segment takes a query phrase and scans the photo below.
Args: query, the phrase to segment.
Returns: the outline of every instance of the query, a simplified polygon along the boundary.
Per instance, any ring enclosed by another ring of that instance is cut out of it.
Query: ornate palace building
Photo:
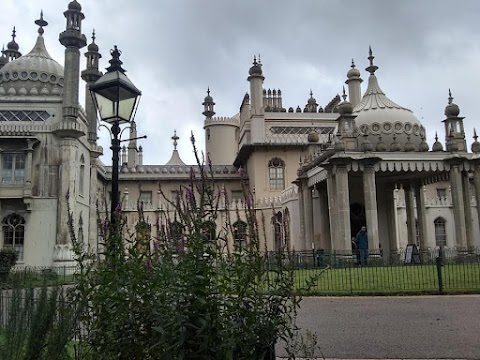
[[[230,117],[215,117],[215,103],[209,89],[203,103],[205,146],[221,196],[218,228],[222,227],[229,214],[242,207],[245,199],[242,187],[246,184],[257,212],[267,217],[265,245],[269,251],[287,247],[292,250],[351,250],[351,238],[363,225],[367,226],[371,248],[381,247],[387,255],[414,243],[423,251],[441,246],[473,251],[480,246],[479,216],[480,188],[480,145],[475,134],[472,146],[468,149],[460,110],[450,93],[445,109],[444,130],[430,147],[426,140],[426,129],[410,110],[391,101],[380,88],[374,57],[370,49],[367,67],[368,84],[363,93],[361,73],[353,63],[347,74],[347,94],[336,96],[323,107],[318,105],[311,91],[304,107],[284,107],[281,89],[266,89],[263,65],[255,58],[247,76],[250,88],[241,101],[240,112]],[[67,214],[73,214],[76,236],[85,238],[93,249],[98,245],[97,206],[110,189],[111,167],[102,164],[102,150],[97,143],[97,123],[96,112],[88,91],[80,106],[79,86],[87,87],[103,75],[99,70],[100,52],[93,35],[90,45],[81,31],[84,18],[80,4],[75,0],[70,2],[65,12],[66,26],[59,39],[65,49],[64,66],[51,57],[46,48],[44,34],[47,23],[42,16],[35,22],[38,26],[38,37],[34,48],[25,55],[21,54],[15,30],[0,59],[0,219],[2,223],[0,247],[12,247],[18,252],[20,264],[32,266],[60,266],[74,264]],[[167,215],[174,211],[162,194],[173,199],[181,185],[187,184],[196,165],[183,163],[177,149],[178,137],[174,133],[172,157],[166,164],[144,164],[142,147],[137,145],[135,122],[130,125],[130,141],[121,153],[120,181],[123,209],[128,225],[133,227],[138,220],[137,205],[142,202],[144,216],[152,225],[152,240],[164,226],[172,226]],[[247,240],[241,213],[228,240],[231,250]],[[85,65],[82,72],[80,50],[85,47]]]

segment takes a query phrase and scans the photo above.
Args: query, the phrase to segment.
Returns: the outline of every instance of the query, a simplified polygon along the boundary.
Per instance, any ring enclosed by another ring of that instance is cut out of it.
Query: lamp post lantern
[[[119,201],[119,163],[120,141],[119,137],[120,129],[120,124],[130,123],[133,119],[138,102],[142,92],[135,86],[125,74],[126,71],[122,68],[122,62],[120,58],[121,53],[115,44],[113,51],[111,50],[112,59],[106,73],[94,83],[89,88],[93,101],[102,121],[112,125],[111,131],[112,169],[111,214],[111,222],[114,227],[114,231],[117,230],[116,226],[117,218],[116,211],[118,211]]]

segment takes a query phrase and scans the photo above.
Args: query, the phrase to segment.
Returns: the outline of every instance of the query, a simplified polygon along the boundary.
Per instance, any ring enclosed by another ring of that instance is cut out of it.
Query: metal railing
[[[294,270],[295,287],[299,293],[320,295],[403,294],[462,293],[480,293],[480,254],[478,250],[472,251],[466,251],[455,249],[435,250],[419,252],[419,261],[415,263],[405,261],[406,251],[398,251],[388,254],[378,250],[369,253],[366,266],[360,266],[359,254],[354,252],[322,251],[311,251],[284,253],[270,252],[266,254],[268,267],[274,273],[280,261],[291,266]]]
[[[78,274],[78,268],[75,266],[51,267],[41,267],[17,266],[6,272],[0,271],[0,289],[16,287],[36,287],[49,286],[64,285],[74,283],[76,274]]]

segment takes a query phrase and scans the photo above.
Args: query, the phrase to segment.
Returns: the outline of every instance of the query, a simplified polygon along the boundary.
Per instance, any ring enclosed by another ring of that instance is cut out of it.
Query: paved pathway
[[[316,332],[320,348],[314,355],[336,360],[345,359],[443,359],[480,360],[480,295],[466,295],[464,296],[377,297],[316,297],[303,299],[298,319],[299,326]],[[277,356],[286,356],[283,351],[279,350]]]

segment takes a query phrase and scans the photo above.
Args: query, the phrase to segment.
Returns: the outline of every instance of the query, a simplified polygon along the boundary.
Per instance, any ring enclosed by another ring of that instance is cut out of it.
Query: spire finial
[[[473,130],[474,135],[473,136],[474,141],[475,140],[476,143],[478,138],[475,127]]]
[[[254,66],[258,65],[256,57],[256,55],[254,55],[253,64]]]
[[[435,141],[438,142],[438,134],[436,130],[435,135]]]
[[[12,33],[12,41],[15,42],[16,34],[16,28],[14,25]]]
[[[114,49],[110,51],[112,58],[113,59],[109,60],[110,65],[107,69],[108,72],[119,71],[123,73],[127,72],[121,67],[123,63],[120,59],[120,55],[123,53],[118,49],[117,45],[114,45]]]
[[[352,57],[351,68],[355,68],[355,65],[354,60]]]
[[[173,140],[174,149],[176,152],[177,148],[177,142],[179,139],[179,137],[177,135],[176,130],[174,130],[174,136],[171,137],[172,141]]]
[[[95,42],[96,37],[96,33],[94,28],[92,32],[92,36],[91,39],[92,37],[92,42]]]
[[[258,64],[261,65],[261,56],[259,52],[258,57]]]
[[[311,88],[310,90],[310,96],[312,99],[313,96],[313,92]]]
[[[451,90],[449,87],[449,91],[448,104],[452,104],[453,100],[452,93],[451,94]]]
[[[347,95],[346,96],[345,86],[343,86],[343,93],[342,97],[344,101],[346,101]]]
[[[208,85],[207,90],[207,94],[209,97],[210,93],[210,90]]]
[[[370,72],[371,75],[374,75],[375,71],[379,68],[378,67],[374,65],[373,60],[374,58],[372,50],[370,45],[369,48],[369,55],[368,60],[369,58],[370,63],[369,67],[366,68],[366,71]]]
[[[44,32],[43,26],[44,27],[48,25],[48,22],[44,20],[43,15],[43,10],[41,10],[40,14],[40,18],[37,20],[35,20],[35,24],[39,26],[38,32],[40,36],[42,36]]]

